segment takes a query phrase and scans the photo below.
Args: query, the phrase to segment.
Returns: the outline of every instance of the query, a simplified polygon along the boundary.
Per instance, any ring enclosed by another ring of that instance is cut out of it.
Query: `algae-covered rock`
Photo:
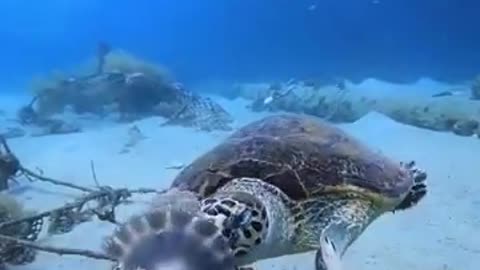
[[[320,88],[317,84],[307,81],[308,82],[291,80],[286,83],[274,83],[270,85],[258,84],[260,85],[246,85],[247,88],[252,86],[249,90],[245,89],[239,93],[248,93],[245,98],[253,97],[250,108],[255,111],[285,111],[299,113],[305,113],[326,119],[332,122],[344,123],[347,122],[353,122],[365,115],[368,111],[362,102],[358,102],[352,94],[344,87],[338,87],[338,85],[324,87]],[[255,90],[258,93],[254,94]]]
[[[122,51],[116,51],[106,54],[106,50],[103,46],[99,53],[101,57],[98,61],[103,67],[95,69],[90,67],[85,70],[96,70],[93,74],[71,76],[67,78],[62,78],[50,83],[46,88],[36,91],[37,95],[30,107],[35,109],[31,111],[28,105],[19,112],[19,117],[24,122],[37,124],[42,121],[46,121],[56,114],[62,114],[67,107],[77,114],[89,113],[103,117],[113,114],[119,114],[122,121],[130,121],[145,117],[160,116],[172,120],[167,123],[199,127],[203,130],[223,129],[228,128],[232,120],[229,114],[217,103],[187,90],[178,83],[171,79],[170,75],[162,68],[154,64],[142,60]],[[46,133],[66,133],[76,129],[63,124],[52,126],[56,130]],[[87,73],[83,71],[78,74]]]
[[[477,120],[469,119],[463,119],[458,121],[453,125],[452,130],[455,134],[462,136],[473,136],[479,128],[479,123]]]
[[[72,107],[75,113],[92,113],[101,115],[107,113],[106,108],[111,108],[111,104],[117,104],[119,110],[130,112],[140,113],[144,110],[148,110],[158,102],[158,97],[168,91],[164,88],[169,88],[174,81],[166,70],[158,65],[143,60],[121,50],[115,50],[111,51],[108,45],[101,43],[98,48],[96,57],[92,58],[69,74],[58,72],[53,73],[42,78],[37,76],[32,84],[33,92],[36,97],[35,104],[35,111],[40,117],[47,118],[54,114],[62,113],[66,106]]]
[[[415,97],[407,98],[395,98],[385,99],[375,107],[378,111],[400,122],[423,128],[439,131],[447,131],[452,132],[458,135],[467,136],[471,136],[476,133],[480,119],[480,113],[477,102],[466,98],[460,97],[451,96],[442,98]]]
[[[345,83],[326,86],[314,87],[308,83],[297,81],[293,83],[274,84],[270,85],[262,84],[253,85],[248,83],[244,87],[236,86],[242,90],[238,92],[252,101],[251,109],[255,111],[276,111],[280,110],[290,112],[310,114],[337,123],[348,123],[356,121],[369,112],[377,111],[399,122],[418,127],[438,131],[450,132],[463,136],[471,136],[479,133],[480,112],[478,101],[472,100],[462,96],[451,95],[440,98],[416,95],[385,95],[372,97],[357,90],[352,90],[352,85]],[[480,78],[477,85],[480,89]]]

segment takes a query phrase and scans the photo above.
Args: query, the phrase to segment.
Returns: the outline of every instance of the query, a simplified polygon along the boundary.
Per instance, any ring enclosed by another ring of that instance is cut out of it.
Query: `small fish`
[[[145,77],[145,75],[143,73],[139,72],[136,72],[126,75],[125,80],[126,84],[130,84],[133,83],[134,80],[141,77]]]
[[[345,80],[344,82],[343,80],[336,83],[336,88],[341,91],[344,91],[346,88]]]
[[[176,165],[166,166],[165,169],[172,170],[180,170],[184,168],[186,166],[183,164],[178,164]]]
[[[431,96],[432,97],[434,98],[438,97],[455,96],[459,96],[464,94],[464,92],[462,91],[443,91],[441,92],[440,92]]]
[[[298,81],[294,78],[290,78],[286,83],[286,85],[291,85],[296,83]]]
[[[317,9],[317,5],[315,4],[311,4],[308,8],[309,11],[315,11]]]
[[[181,91],[184,91],[185,90],[185,86],[181,83],[179,82],[175,82],[171,85],[175,88],[174,89]]]
[[[265,98],[263,103],[265,104],[263,105],[267,105],[270,104],[273,100],[273,96],[268,96],[270,97]]]

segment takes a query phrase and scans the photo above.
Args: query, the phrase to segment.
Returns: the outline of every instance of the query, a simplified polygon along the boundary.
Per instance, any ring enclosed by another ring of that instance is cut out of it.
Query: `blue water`
[[[175,0],[140,0],[136,1],[120,0],[48,0],[44,1],[4,0],[0,2],[0,81],[5,85],[21,83],[35,73],[72,66],[94,53],[97,40],[105,40],[136,55],[164,64],[182,81],[191,82],[209,79],[234,79],[239,80],[272,79],[342,76],[355,80],[371,77],[395,81],[409,81],[424,77],[450,81],[471,79],[479,69],[480,57],[480,30],[478,23],[480,3],[474,0],[294,0]],[[308,9],[313,5],[317,6],[315,10]]]
[[[480,71],[480,1],[475,0],[45,0],[0,0],[0,133],[15,128],[25,129],[27,135],[8,140],[24,166],[33,170],[38,167],[47,175],[84,186],[94,186],[90,164],[94,160],[102,185],[137,187],[166,188],[177,172],[167,168],[177,164],[186,165],[216,145],[230,133],[225,131],[198,132],[192,128],[159,126],[166,119],[151,117],[131,123],[120,123],[92,115],[62,115],[67,123],[77,121],[84,130],[78,133],[35,137],[35,128],[21,126],[16,119],[18,109],[32,99],[29,84],[37,74],[47,74],[53,70],[71,70],[95,55],[99,40],[108,43],[115,49],[125,50],[140,59],[165,66],[190,91],[206,86],[211,93],[235,96],[238,89],[229,84],[238,82],[248,90],[265,90],[271,82],[284,82],[297,77],[300,83],[321,80],[332,83],[332,78],[347,78],[347,94],[369,97],[370,101],[410,112],[431,114],[429,120],[445,117],[457,124],[457,117],[476,121],[475,136],[456,136],[449,132],[438,132],[401,124],[380,113],[370,113],[356,122],[338,125],[371,147],[398,161],[414,160],[429,173],[429,195],[414,211],[386,216],[373,225],[346,254],[346,270],[408,269],[413,270],[476,270],[480,264],[480,218],[478,214],[480,189],[478,159],[480,148],[480,101],[470,100],[471,81]],[[78,194],[66,194],[61,188],[20,181],[12,193],[30,208],[45,210],[57,207]],[[102,238],[113,231],[114,225],[93,221],[65,236],[46,239],[49,244],[64,247],[98,249]],[[36,262],[17,268],[21,270],[110,269],[106,263],[72,256],[58,257],[42,252]],[[248,108],[253,100],[212,97],[234,117],[234,129],[268,114],[254,112]],[[313,269],[313,255],[307,253],[306,257],[282,258],[274,264],[267,260],[261,269]],[[128,152],[122,152],[131,139],[133,124],[146,135]],[[461,93],[453,97],[430,98],[446,90]],[[323,89],[337,91],[338,84],[332,84],[312,94],[312,101]],[[120,215],[138,214],[138,208],[129,208]],[[403,106],[416,98],[421,107]],[[396,93],[417,95],[405,95],[396,102]]]

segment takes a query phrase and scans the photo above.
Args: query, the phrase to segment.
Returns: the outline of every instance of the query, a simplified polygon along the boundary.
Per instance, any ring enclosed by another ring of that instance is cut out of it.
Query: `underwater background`
[[[98,40],[107,40],[116,46],[169,67],[180,81],[191,82],[209,79],[246,79],[250,80],[321,76],[342,76],[356,81],[369,77],[403,82],[425,77],[448,81],[464,80],[474,76],[480,61],[480,30],[478,26],[479,2],[471,0],[402,0],[355,0],[262,0],[226,1],[218,0],[198,1],[194,0],[160,1],[141,0],[133,2],[127,0],[81,1],[59,0],[37,1],[19,0],[5,0],[0,3],[0,35],[2,42],[0,73],[1,84],[20,83],[33,73],[70,66],[89,55]]]
[[[188,175],[200,182],[197,188],[202,189],[212,178],[186,173],[192,167],[221,179],[219,185],[228,185],[233,178],[249,176],[263,180],[282,178],[285,170],[268,169],[266,164],[286,163],[290,173],[300,171],[293,163],[334,157],[343,150],[347,159],[354,157],[354,165],[363,166],[359,160],[384,169],[382,160],[391,165],[389,173],[401,171],[417,182],[408,190],[418,192],[395,205],[368,226],[346,251],[328,270],[477,270],[480,263],[480,185],[479,177],[480,129],[480,2],[472,0],[91,0],[0,0],[0,269],[34,270],[111,269],[112,261],[122,261],[114,251],[115,245],[105,246],[105,240],[117,239],[119,226],[136,215],[162,211],[179,201],[194,212],[200,201],[170,193],[172,183],[182,183],[184,187],[193,188]],[[260,270],[315,270],[315,250],[306,253],[269,258],[254,263]],[[351,182],[356,193],[382,204],[386,196],[379,191],[389,176],[372,169],[381,176]],[[343,168],[337,164],[328,167],[327,177],[316,177],[317,167],[305,174],[318,185],[339,177],[331,172]],[[257,136],[269,141],[279,142],[277,131],[287,137],[301,135],[298,141],[281,140],[283,148],[255,144]],[[253,146],[242,149],[243,145],[215,148],[236,135],[249,137]],[[356,152],[355,140],[372,152]],[[214,159],[199,165],[194,161],[213,154]],[[249,216],[241,215],[235,223],[249,224]],[[314,146],[331,148],[305,155]],[[156,248],[169,251],[169,241]],[[399,186],[412,185],[401,178]],[[247,162],[238,157],[239,153],[247,155]],[[159,253],[141,259],[156,259]],[[289,129],[286,124],[305,126]],[[230,245],[223,252],[230,256]],[[193,252],[192,258],[204,258]],[[357,215],[362,211],[345,211]]]

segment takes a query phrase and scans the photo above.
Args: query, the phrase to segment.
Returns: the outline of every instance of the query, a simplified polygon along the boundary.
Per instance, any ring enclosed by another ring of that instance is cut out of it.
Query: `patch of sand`
[[[475,138],[466,138],[444,133],[433,132],[399,124],[379,114],[369,114],[358,122],[341,127],[370,146],[397,160],[416,160],[418,165],[428,172],[429,193],[424,201],[412,210],[384,216],[372,224],[360,238],[346,253],[344,269],[367,270],[404,270],[430,270],[451,269],[476,270],[480,264],[480,216],[478,212],[480,205],[480,182],[476,180],[480,174],[479,158],[480,140]],[[46,175],[84,185],[94,185],[90,169],[90,160],[94,161],[98,178],[101,184],[119,187],[143,187],[166,188],[178,171],[163,169],[171,163],[188,163],[218,143],[230,133],[224,132],[202,133],[187,128],[171,127],[160,127],[161,119],[151,118],[135,123],[147,137],[127,154],[118,154],[125,142],[129,125],[112,126],[76,134],[51,136],[36,138],[19,138],[10,140],[11,146],[26,167],[32,168],[40,167]],[[79,193],[40,182],[30,183],[22,182],[11,190],[30,208],[45,210],[59,205]],[[112,225],[96,221],[78,226],[72,233],[41,240],[46,243],[74,248],[100,249],[102,237],[112,232]],[[110,269],[105,262],[70,256],[61,257],[41,252],[35,263],[14,268],[24,270]],[[260,269],[313,269],[313,254],[305,254],[297,256],[288,256],[258,263]],[[264,116],[246,111],[247,102],[240,100],[231,101],[221,100],[221,104],[231,111],[236,120],[237,127]],[[136,197],[138,204],[119,208],[119,217],[123,218],[144,208],[149,197]]]

